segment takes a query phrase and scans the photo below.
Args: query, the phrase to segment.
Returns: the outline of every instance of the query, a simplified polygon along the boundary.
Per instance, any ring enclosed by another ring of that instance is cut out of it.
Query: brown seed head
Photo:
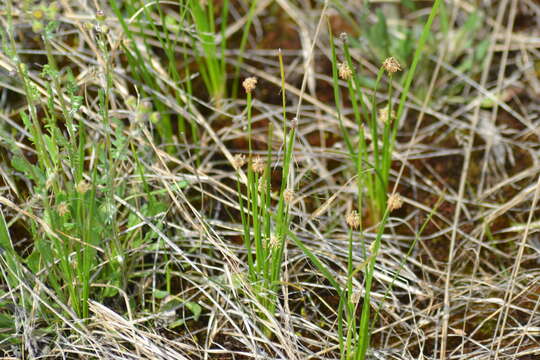
[[[91,187],[91,185],[85,181],[83,180],[81,180],[76,186],[76,191],[80,194],[82,195],[86,193]]]
[[[260,157],[256,157],[252,164],[252,168],[254,172],[261,174],[263,173],[265,169],[265,165],[264,160]]]
[[[296,129],[298,126],[298,120],[296,117],[292,119],[290,125],[291,129]]]
[[[242,154],[236,154],[233,159],[232,164],[235,169],[238,170],[245,164],[246,160],[245,156]]]
[[[402,207],[403,203],[403,201],[401,197],[398,193],[392,193],[388,199],[387,204],[389,211],[391,212],[398,209]]]
[[[385,70],[389,73],[394,73],[402,70],[401,66],[397,60],[393,57],[389,57],[391,58],[387,58],[383,63],[383,66]]]
[[[286,189],[283,194],[285,203],[290,204],[291,204],[294,199],[294,191],[291,189]]]
[[[57,207],[57,211],[60,216],[63,216],[69,212],[69,208],[67,202],[61,202]]]
[[[272,233],[270,237],[269,246],[274,249],[278,247],[279,247],[280,243],[280,239],[276,234]]]
[[[242,84],[246,92],[246,93],[250,93],[256,88],[257,82],[257,78],[255,77],[247,77],[243,82],[243,84]]]
[[[394,119],[396,115],[394,110],[389,111],[389,105],[386,106],[382,108],[380,108],[378,114],[378,118],[379,122],[384,124],[385,123],[390,122]]]
[[[351,212],[346,216],[346,221],[349,227],[353,229],[356,229],[360,227],[361,222],[361,218],[357,211],[355,210]]]
[[[348,80],[352,77],[353,73],[352,69],[351,69],[347,63],[343,62],[338,65],[338,74],[340,78],[344,80]]]

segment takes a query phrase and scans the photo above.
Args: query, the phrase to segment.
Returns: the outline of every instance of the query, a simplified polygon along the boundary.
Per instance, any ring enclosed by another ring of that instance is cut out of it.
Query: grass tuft
[[[5,0],[0,5],[0,357],[12,359],[64,358],[259,359],[531,359],[539,356],[538,331],[538,196],[538,87],[534,31],[536,6],[532,2],[504,1],[498,6],[445,2],[395,2],[230,0],[210,1],[67,1]]]

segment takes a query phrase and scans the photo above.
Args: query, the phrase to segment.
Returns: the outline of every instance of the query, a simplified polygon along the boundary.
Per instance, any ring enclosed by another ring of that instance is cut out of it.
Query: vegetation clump
[[[2,358],[271,359],[531,359],[539,356],[537,307],[540,302],[537,230],[540,198],[538,117],[537,45],[528,31],[535,27],[537,6],[529,1],[498,6],[445,2],[397,2],[229,0],[211,1],[72,1],[6,0],[0,3],[0,348]]]

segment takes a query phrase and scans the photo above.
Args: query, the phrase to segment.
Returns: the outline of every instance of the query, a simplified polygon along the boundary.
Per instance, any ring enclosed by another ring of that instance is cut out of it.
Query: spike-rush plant
[[[268,314],[273,314],[276,306],[284,247],[286,243],[286,238],[289,231],[290,215],[289,211],[294,195],[289,179],[295,136],[296,120],[287,122],[285,81],[283,61],[280,51],[279,58],[282,84],[283,132],[283,151],[281,181],[276,205],[272,205],[271,173],[272,153],[272,125],[268,130],[268,151],[265,158],[253,155],[252,132],[252,94],[257,82],[256,78],[248,78],[242,83],[247,95],[247,130],[248,134],[247,183],[243,191],[239,170],[247,160],[241,155],[236,156],[234,165],[237,170],[237,182],[241,217],[243,226],[243,236],[246,249],[250,283],[253,284],[259,302],[266,309]]]
[[[393,111],[393,77],[396,72],[402,70],[398,61],[393,57],[386,59],[378,71],[375,86],[369,108],[366,94],[362,92],[361,84],[352,60],[347,36],[341,36],[344,61],[339,63],[334,39],[330,29],[330,41],[332,52],[332,74],[337,114],[345,145],[354,168],[358,195],[357,203],[358,211],[351,212],[346,219],[349,228],[348,237],[348,245],[347,284],[340,284],[333,274],[306,245],[290,231],[289,236],[305,253],[313,263],[329,281],[339,295],[338,322],[339,345],[342,359],[365,360],[370,341],[372,325],[376,319],[378,311],[371,315],[371,293],[374,280],[376,262],[385,228],[391,212],[401,207],[402,201],[398,193],[388,196],[389,178],[393,147],[396,137],[400,119],[403,114],[413,78],[431,28],[440,4],[440,0],[436,0],[418,41],[412,62],[405,76],[396,112]],[[358,133],[355,139],[345,128],[343,116],[340,79],[346,82],[348,99],[352,105],[354,118],[358,127]],[[370,216],[370,223],[376,226],[376,237],[367,250],[362,232],[365,227],[361,214],[364,208],[364,192],[367,196],[367,209]],[[387,103],[378,110],[375,95],[386,71],[387,75]],[[360,248],[363,262],[357,265],[353,264],[354,238],[359,235]],[[364,274],[363,290],[353,289],[353,279],[361,270]],[[434,211],[432,211],[420,231],[427,225]],[[357,316],[357,309],[361,307],[359,320]],[[400,272],[396,272],[391,287]],[[415,240],[409,250],[413,250]]]

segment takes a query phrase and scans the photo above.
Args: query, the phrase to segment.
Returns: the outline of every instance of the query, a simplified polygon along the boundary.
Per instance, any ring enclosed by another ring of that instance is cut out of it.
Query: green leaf
[[[44,135],[43,138],[49,154],[54,164],[58,164],[59,153],[58,148],[55,143],[49,135]]]
[[[177,327],[181,326],[185,324],[185,320],[183,319],[179,319],[179,320],[172,322],[168,327],[169,329],[173,329]]]
[[[289,230],[287,230],[287,234],[312,262],[331,284],[341,297],[342,295],[341,285],[337,281],[328,268],[319,259],[308,247],[304,245],[302,241],[293,233]]]
[[[168,207],[168,205],[162,202],[154,202],[150,204],[148,204],[148,207],[144,206],[142,211],[147,217],[151,217],[155,216],[160,213],[167,211]]]
[[[99,209],[99,213],[100,217],[104,220],[107,225],[111,224],[114,219],[118,209],[117,208],[113,202],[109,200],[106,200],[100,205]]]
[[[20,156],[14,156],[11,161],[12,166],[18,171],[21,172],[30,177],[30,176],[33,172],[32,171],[32,165],[24,158]]]
[[[21,111],[20,114],[21,118],[26,129],[27,130],[31,133],[32,133],[32,124],[27,114],[23,111]]]
[[[416,10],[416,6],[413,0],[403,0],[401,1],[403,5],[403,6],[407,8],[409,10],[414,11]]]
[[[4,329],[2,330],[9,329],[15,329],[14,321],[12,317],[6,314],[0,314],[0,329]],[[5,304],[0,304],[0,307],[3,307],[4,305]]]
[[[153,292],[154,297],[158,299],[162,299],[169,295],[169,293],[168,292],[163,290],[155,289]]]
[[[103,297],[115,297],[118,293],[118,289],[115,287],[106,287],[103,293]]]
[[[3,259],[1,263],[5,263],[8,270],[5,279],[11,287],[15,287],[19,283],[19,279],[12,274],[20,274],[21,272],[19,260],[17,255],[13,247],[8,228],[2,211],[0,207],[0,255]]]
[[[27,265],[34,273],[38,272],[40,268],[39,263],[40,265],[40,260],[42,256],[38,250],[34,250],[25,260],[25,261]]]
[[[486,56],[490,45],[490,39],[483,39],[475,48],[474,58],[479,61],[483,60]]]
[[[7,225],[1,209],[0,207],[0,245],[2,248],[0,250],[5,251],[14,252],[14,248],[13,248],[10,236]],[[1,256],[1,251],[0,254]]]
[[[176,186],[181,189],[186,188],[189,184],[190,183],[186,180],[181,180],[176,182]]]
[[[43,67],[41,74],[42,77],[45,78],[54,79],[58,77],[59,76],[59,72],[53,68],[50,64],[45,64]]]
[[[194,316],[194,320],[197,321],[199,318],[202,312],[202,307],[198,304],[194,302],[186,302],[185,306],[192,312]]]
[[[45,29],[44,36],[46,40],[51,40],[53,39],[55,30],[58,28],[59,24],[59,22],[57,21],[52,21],[48,23]]]
[[[165,312],[174,310],[180,307],[184,304],[184,300],[179,297],[173,295],[169,295],[161,304],[160,307],[160,311]]]

